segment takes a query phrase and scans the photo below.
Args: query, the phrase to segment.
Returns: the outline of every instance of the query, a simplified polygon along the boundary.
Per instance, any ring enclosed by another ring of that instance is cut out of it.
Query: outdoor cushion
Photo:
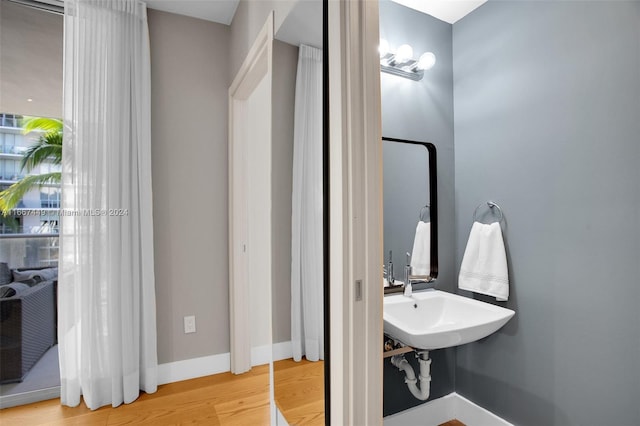
[[[15,289],[14,289],[9,286],[3,286],[1,287],[0,288],[0,298],[3,298],[15,296],[16,292]]]
[[[25,270],[21,271],[15,270],[13,272],[13,277],[14,281],[21,282],[26,282],[35,279],[35,283],[54,279],[57,278],[58,268],[45,268],[47,269],[29,270]]]
[[[0,298],[15,297],[13,296],[19,295],[30,288],[28,284],[16,282],[10,284],[1,286],[0,289]]]

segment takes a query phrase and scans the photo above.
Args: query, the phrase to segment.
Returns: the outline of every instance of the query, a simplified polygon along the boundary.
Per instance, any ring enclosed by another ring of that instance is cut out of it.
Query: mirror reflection
[[[437,215],[435,146],[429,143],[389,138],[383,138],[384,250],[383,283],[386,293],[396,291],[410,292],[413,285],[433,281],[437,276]]]
[[[273,238],[290,242],[290,253],[274,253],[281,261],[273,283],[272,336],[274,394],[279,425],[281,417],[290,425],[325,425],[323,263],[322,89],[323,85],[322,48],[322,0],[297,1],[275,34],[273,49],[273,105],[274,173],[287,173],[291,186],[274,188],[274,194],[280,202],[274,204],[274,214],[291,219],[289,229],[281,229]]]

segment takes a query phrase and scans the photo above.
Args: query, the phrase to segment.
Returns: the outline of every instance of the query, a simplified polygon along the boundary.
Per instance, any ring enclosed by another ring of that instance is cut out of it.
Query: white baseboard
[[[292,345],[291,341],[285,341],[287,342],[275,343],[273,345],[273,361],[277,361],[285,359],[293,358],[292,351]]]
[[[286,342],[277,343],[270,345],[266,345],[252,348],[251,361],[252,366],[263,365],[268,363],[272,360],[277,361],[284,359],[292,358],[292,345],[290,340]]]
[[[384,418],[384,426],[402,426],[410,424],[424,426],[436,426],[451,420],[456,419],[468,426],[513,426],[512,424],[454,392],[450,394],[404,411]]]
[[[0,409],[3,409],[43,401],[60,397],[60,386],[54,387],[10,395],[4,395],[0,396]]]
[[[513,426],[512,424],[460,395],[456,393],[456,397],[454,401],[455,418],[459,420],[467,426]]]
[[[271,345],[265,345],[251,348],[251,366],[255,366],[267,364],[270,362],[272,356]]]
[[[455,405],[454,400],[456,396],[455,392],[445,396],[425,403],[401,412],[388,416],[383,419],[384,426],[404,426],[408,425],[435,426],[439,425],[455,418]]]
[[[216,374],[230,371],[230,354],[227,353],[226,353],[167,363],[158,365],[158,384],[160,385],[175,382]]]
[[[158,365],[158,383],[159,385],[201,377],[230,371],[230,353],[223,353],[214,355],[162,364]],[[251,360],[253,366],[267,364],[273,359],[275,361],[292,357],[292,352],[291,341],[279,343],[252,348]]]

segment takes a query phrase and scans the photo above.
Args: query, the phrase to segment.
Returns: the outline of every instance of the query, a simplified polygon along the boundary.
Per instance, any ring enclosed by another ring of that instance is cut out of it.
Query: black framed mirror
[[[437,174],[436,149],[433,143],[383,137],[383,194],[384,228],[384,275],[383,284],[385,293],[403,291],[403,272],[405,265],[410,264],[412,268],[412,275],[424,277],[419,283],[429,283],[435,280],[438,274],[438,251]]]

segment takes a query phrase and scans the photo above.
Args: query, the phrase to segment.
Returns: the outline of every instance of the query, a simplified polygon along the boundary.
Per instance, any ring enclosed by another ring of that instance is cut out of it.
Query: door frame
[[[246,103],[263,79],[267,78],[269,102],[265,104],[264,114],[268,115],[268,122],[271,127],[271,105],[274,17],[271,12],[244,60],[229,89],[229,120],[228,155],[229,251],[230,342],[230,368],[232,373],[240,374],[251,369],[251,327],[249,316],[250,296],[247,269],[246,243],[247,239],[247,203],[243,191],[247,184],[247,175],[241,160],[246,160],[245,149],[247,123],[243,119],[246,114]],[[268,180],[267,185],[271,192],[271,130],[264,136],[269,146],[269,155],[264,160],[267,167]],[[270,251],[260,254],[266,257],[269,270],[264,280],[271,290],[271,275],[272,255]],[[261,213],[265,215],[267,223],[271,224],[271,206],[265,206]],[[270,225],[265,234],[271,247],[272,235]],[[271,303],[270,298],[267,302],[271,313]]]
[[[330,424],[376,425],[382,423],[382,354],[383,326],[382,313],[383,297],[382,274],[382,163],[380,65],[377,49],[379,41],[379,14],[377,1],[328,0],[329,102],[330,138],[329,142],[330,230],[330,266],[329,302],[330,342]]]

